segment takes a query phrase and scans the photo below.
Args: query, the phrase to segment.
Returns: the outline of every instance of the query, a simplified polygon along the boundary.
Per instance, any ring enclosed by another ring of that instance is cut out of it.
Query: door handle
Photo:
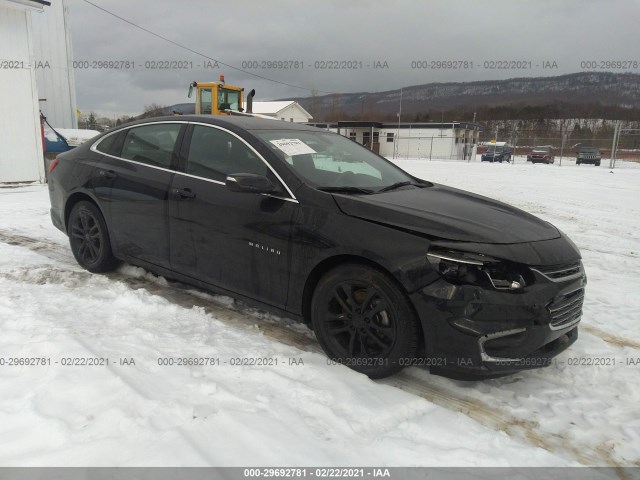
[[[113,170],[104,171],[106,170],[101,170],[100,172],[100,176],[108,180],[116,179],[117,175]]]
[[[191,189],[187,188],[180,189],[176,188],[172,192],[176,198],[180,199],[184,199],[195,198],[196,196],[194,192]]]

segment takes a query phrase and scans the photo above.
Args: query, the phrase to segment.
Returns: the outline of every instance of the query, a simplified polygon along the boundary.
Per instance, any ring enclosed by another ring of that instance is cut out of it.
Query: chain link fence
[[[612,148],[615,148],[615,158],[620,160],[640,162],[640,130],[633,125],[622,123],[614,146],[614,139],[616,132],[615,123],[596,132],[576,130],[568,131],[558,130],[541,133],[537,131],[512,129],[497,129],[499,140],[514,146],[514,153],[516,161],[521,160],[526,161],[526,156],[535,146],[552,146],[555,156],[571,157],[575,158],[578,147],[583,146],[595,147],[601,150],[603,161],[611,158]],[[496,138],[496,129],[484,129],[480,135],[480,143],[486,143]],[[483,150],[480,145],[479,154]]]

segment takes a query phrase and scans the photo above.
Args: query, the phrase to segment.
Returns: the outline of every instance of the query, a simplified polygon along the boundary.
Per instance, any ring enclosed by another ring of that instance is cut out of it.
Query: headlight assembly
[[[427,259],[441,276],[450,283],[460,285],[475,285],[490,289],[513,291],[521,291],[528,284],[532,283],[533,277],[528,268],[521,265],[503,261],[483,255],[465,252],[438,249],[427,252]]]

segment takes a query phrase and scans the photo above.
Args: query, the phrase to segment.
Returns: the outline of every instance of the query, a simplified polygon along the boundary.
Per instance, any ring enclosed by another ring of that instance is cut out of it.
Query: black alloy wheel
[[[92,202],[82,201],[75,204],[69,216],[68,227],[68,234],[73,254],[80,266],[95,273],[111,270],[116,266],[116,261],[113,257],[106,224],[99,210]]]
[[[320,345],[330,358],[372,378],[381,378],[389,376],[399,371],[415,357],[417,351],[420,331],[417,318],[406,296],[394,282],[380,271],[364,265],[349,264],[337,268],[327,273],[319,282],[312,299],[312,324]]]

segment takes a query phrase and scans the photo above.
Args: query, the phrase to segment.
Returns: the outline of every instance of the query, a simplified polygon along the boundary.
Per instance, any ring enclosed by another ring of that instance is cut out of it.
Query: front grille
[[[547,306],[551,316],[550,327],[555,330],[568,327],[578,322],[582,314],[582,307],[584,300],[584,289],[579,289],[564,295]]]
[[[553,280],[559,281],[578,275],[581,271],[581,262],[579,261],[568,264],[549,266],[538,266],[532,267],[532,269]]]

